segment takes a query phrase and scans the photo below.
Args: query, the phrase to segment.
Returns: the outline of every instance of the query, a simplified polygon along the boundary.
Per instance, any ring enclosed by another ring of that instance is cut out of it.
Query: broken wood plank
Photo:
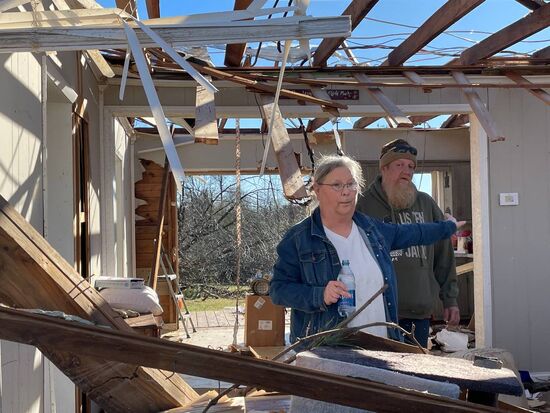
[[[471,65],[491,56],[535,33],[549,26],[550,22],[550,4],[545,2],[545,5],[532,12],[508,26],[493,34],[471,47],[462,52],[456,64],[465,65]]]
[[[532,89],[530,88],[526,90],[537,98],[544,102],[546,105],[550,105],[550,94],[542,89]],[[522,76],[515,72],[506,72],[506,76],[518,84],[532,86],[533,84]]]
[[[265,95],[261,95],[260,100],[262,104],[262,118],[267,121],[273,117],[272,134],[272,141],[278,165],[282,183],[284,195],[288,199],[303,199],[308,197],[304,184],[302,176],[291,141],[285,126],[283,118],[278,107],[276,107],[273,96]]]
[[[415,116],[410,116],[409,118],[413,124],[414,126],[419,125],[429,121],[430,120],[440,115],[417,115]]]
[[[469,115],[467,114],[454,114],[450,116],[442,123],[440,127],[441,129],[458,127],[463,126],[468,123],[469,123]]]
[[[146,0],[146,5],[148,18],[150,19],[159,18],[160,16],[160,10],[159,1],[161,0]]]
[[[213,93],[200,85],[197,85],[196,92],[196,102],[195,123],[193,131],[193,135],[196,143],[201,143],[217,145],[219,141],[217,121],[216,117],[215,98]],[[212,82],[211,76],[207,76],[208,81]]]
[[[393,103],[384,93],[380,88],[367,87],[367,91],[371,96],[383,109],[394,124],[398,127],[412,127],[413,125],[406,115],[401,111],[398,106]],[[354,74],[354,78],[361,83],[370,83],[370,78],[366,75],[362,73],[357,73],[359,74]]]
[[[137,6],[135,0],[115,0],[116,7],[122,10],[135,17],[137,17],[138,16],[137,11]]]
[[[410,35],[389,54],[386,60],[381,64],[384,66],[398,66],[403,64],[411,57],[453,24],[486,0],[449,0],[426,20],[423,24]]]
[[[345,17],[325,17],[317,18],[306,16],[275,18],[268,20],[260,20],[212,23],[196,23],[187,26],[175,25],[159,26],[155,19],[142,22],[152,28],[173,47],[188,46],[202,46],[206,44],[226,44],[256,41],[273,41],[289,39],[308,39],[349,35],[349,19]],[[123,27],[118,24],[100,27],[89,25],[82,25],[78,27],[31,27],[14,30],[0,28],[2,38],[0,53],[51,51],[72,51],[94,49],[127,48],[127,41]],[[137,27],[136,23],[129,23],[134,28],[142,47],[149,48],[159,46],[150,37]],[[54,13],[46,11],[41,13]]]
[[[0,301],[5,304],[22,308],[40,308],[46,310],[56,310],[81,317],[99,324],[130,333],[131,329],[91,285],[76,272],[60,255],[4,198],[0,196],[0,285]],[[104,361],[93,360],[77,362],[69,355],[58,350],[54,344],[51,348],[42,348],[48,357],[58,365],[66,366],[71,369],[65,372],[82,390],[107,411],[119,411],[120,402],[129,410],[139,412],[146,405],[158,410],[176,407],[197,397],[196,393],[177,375],[169,376],[151,369],[145,370],[135,365],[129,365],[116,362],[106,365]],[[116,385],[101,386],[110,380],[118,381]]]
[[[306,129],[307,132],[313,132],[330,121],[330,119],[328,118],[314,118],[309,121],[307,126]]]
[[[351,31],[353,31],[366,16],[370,11],[378,2],[378,0],[352,0],[341,16],[350,16],[351,20]],[[325,38],[318,46],[313,56],[313,66],[326,66],[327,61],[343,42],[347,37],[335,37],[329,39]]]
[[[469,273],[470,272],[474,271],[474,265],[473,261],[462,265],[456,266],[456,272],[457,276]]]
[[[366,116],[368,117],[362,117],[360,118],[354,123],[353,128],[364,128],[368,126],[377,121],[381,117],[372,117]]]
[[[55,348],[74,357],[74,363],[78,362],[80,354],[99,359],[135,364],[186,374],[258,387],[348,406],[377,411],[382,413],[401,411],[405,405],[408,410],[429,413],[449,412],[480,413],[484,412],[503,413],[501,409],[436,396],[377,383],[315,371],[271,361],[258,359],[139,335],[80,324],[0,307],[0,338],[21,343]],[[132,411],[140,412],[145,410],[137,409]]]
[[[531,56],[538,59],[549,59],[550,57],[550,46],[548,46],[546,47],[541,49],[536,52]]]
[[[492,142],[505,140],[504,136],[500,134],[492,117],[478,94],[472,89],[466,88],[462,90],[472,110],[478,119],[483,128]],[[452,75],[456,82],[462,85],[467,85],[470,83],[466,76],[461,72],[453,72]]]

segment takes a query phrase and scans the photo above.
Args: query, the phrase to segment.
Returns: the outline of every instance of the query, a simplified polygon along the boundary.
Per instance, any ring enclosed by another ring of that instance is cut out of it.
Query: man
[[[399,324],[409,332],[415,325],[415,337],[422,346],[427,347],[430,317],[433,311],[434,298],[437,292],[444,305],[444,319],[451,325],[457,325],[461,319],[457,303],[458,289],[454,254],[450,238],[429,246],[413,246],[403,250],[394,250],[391,254],[398,281],[398,298]],[[379,162],[380,174],[370,186],[359,201],[358,208],[361,212],[384,221],[403,224],[439,221],[444,220],[444,215],[433,199],[428,194],[418,191],[411,181],[416,167],[417,150],[402,139],[396,139],[383,146]]]

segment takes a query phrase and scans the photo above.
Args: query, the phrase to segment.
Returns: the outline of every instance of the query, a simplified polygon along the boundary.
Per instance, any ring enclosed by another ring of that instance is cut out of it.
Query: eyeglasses
[[[318,183],[318,185],[322,185],[331,187],[333,191],[337,192],[341,192],[345,189],[347,189],[351,191],[355,191],[358,189],[358,185],[356,181],[349,183],[345,184],[341,183],[331,183],[333,184]]]
[[[382,150],[381,156],[380,157],[384,156],[385,154],[389,152],[404,153],[409,153],[416,157],[417,153],[417,149],[411,146],[402,144],[398,144],[393,146],[388,147],[384,147]]]

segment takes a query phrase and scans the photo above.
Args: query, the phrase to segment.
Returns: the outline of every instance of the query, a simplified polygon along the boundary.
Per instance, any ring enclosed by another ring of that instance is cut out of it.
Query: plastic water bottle
[[[342,260],[342,267],[339,273],[337,280],[343,282],[349,294],[351,294],[351,297],[341,297],[338,301],[338,313],[343,317],[347,317],[356,310],[355,283],[355,278],[353,273],[349,265],[349,260]]]

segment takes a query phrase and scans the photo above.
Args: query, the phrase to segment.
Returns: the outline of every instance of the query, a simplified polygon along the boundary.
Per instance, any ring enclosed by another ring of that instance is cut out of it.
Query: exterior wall
[[[1,54],[0,59],[0,88],[5,98],[0,100],[0,129],[2,133],[2,150],[0,150],[0,192],[39,232],[43,232],[42,161],[42,146],[41,63],[36,57],[30,54],[19,54],[9,55]],[[43,357],[35,348],[10,342],[0,341],[2,386],[1,403],[3,413],[43,412]]]
[[[504,90],[492,90],[488,96],[487,104],[501,133],[507,138],[504,142],[488,143],[489,156],[490,198],[491,259],[493,314],[493,346],[505,348],[513,352],[518,367],[535,371],[548,371],[550,367],[547,344],[550,340],[550,326],[547,319],[549,308],[548,292],[550,288],[550,108],[526,91],[508,89]],[[499,194],[505,192],[519,192],[519,206],[499,206]]]

